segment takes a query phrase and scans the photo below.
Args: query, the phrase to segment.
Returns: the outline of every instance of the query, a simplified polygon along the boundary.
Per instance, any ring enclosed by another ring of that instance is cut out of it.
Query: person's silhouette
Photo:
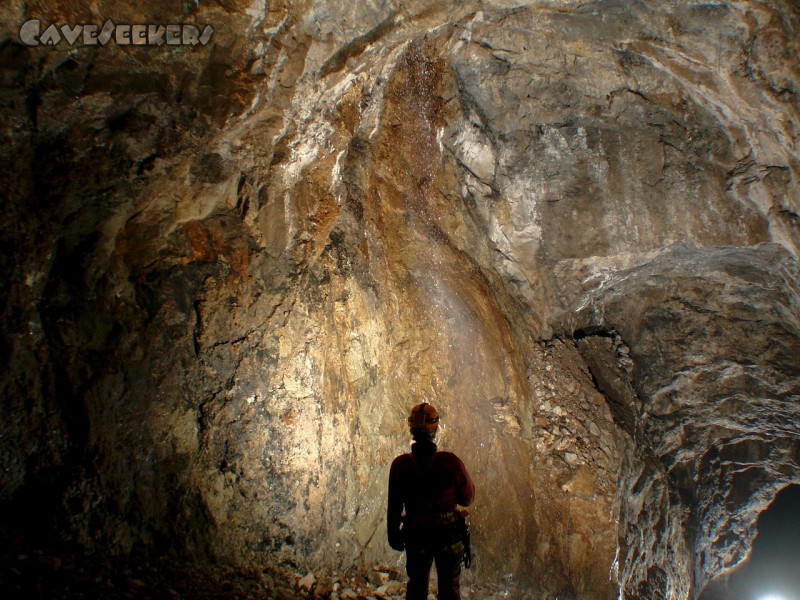
[[[413,407],[408,422],[414,442],[410,452],[396,457],[390,468],[387,519],[389,545],[397,551],[406,550],[408,578],[407,600],[423,600],[427,598],[430,572],[433,562],[437,569],[439,600],[460,600],[460,571],[465,552],[464,541],[464,517],[457,510],[457,505],[469,506],[474,497],[474,485],[462,461],[454,453],[438,451],[434,440],[438,430],[439,416],[433,405],[424,402]]]

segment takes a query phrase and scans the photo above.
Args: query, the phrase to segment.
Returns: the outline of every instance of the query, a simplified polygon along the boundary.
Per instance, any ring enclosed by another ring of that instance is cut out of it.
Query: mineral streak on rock
[[[286,573],[315,573],[314,585],[402,563],[385,542],[385,490],[390,460],[407,447],[405,412],[421,398],[434,402],[443,414],[441,446],[462,455],[479,488],[472,520],[476,559],[470,582],[560,597],[695,600],[709,581],[747,557],[758,515],[781,488],[800,481],[800,370],[798,98],[800,11],[790,0],[719,2],[526,1],[246,2],[100,3],[10,2],[0,10],[0,163],[4,177],[2,235],[3,315],[0,423],[0,499],[26,535],[71,540],[87,551],[178,556]],[[102,23],[110,17],[118,24],[207,23],[215,30],[210,44],[191,46],[25,46],[18,37],[22,23]]]

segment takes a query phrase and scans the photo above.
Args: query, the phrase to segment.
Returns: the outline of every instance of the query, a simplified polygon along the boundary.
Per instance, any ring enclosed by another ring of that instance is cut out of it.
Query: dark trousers
[[[438,581],[438,600],[460,600],[460,566],[462,557],[456,554],[441,552],[435,553],[428,551],[421,551],[407,550],[407,573],[409,578],[406,600],[427,600],[430,573],[433,562],[435,561]]]

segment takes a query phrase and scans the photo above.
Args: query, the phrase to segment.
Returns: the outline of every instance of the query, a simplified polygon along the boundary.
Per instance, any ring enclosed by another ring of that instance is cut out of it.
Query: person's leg
[[[407,589],[406,600],[427,600],[430,572],[434,558],[430,552],[407,551],[407,563],[406,568],[409,579]]]
[[[444,552],[440,552],[435,556],[438,581],[438,600],[460,600],[460,580],[461,562],[462,558],[460,555]]]

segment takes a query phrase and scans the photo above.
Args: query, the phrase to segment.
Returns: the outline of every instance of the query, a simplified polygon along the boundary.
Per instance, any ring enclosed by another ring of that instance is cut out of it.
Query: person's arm
[[[455,486],[456,500],[458,504],[465,507],[470,505],[474,499],[475,491],[475,486],[463,462],[456,456],[455,460],[457,468],[455,478]]]
[[[387,508],[387,529],[389,545],[394,549],[400,551],[404,550],[404,544],[400,530],[403,505],[399,479],[400,461],[401,457],[397,457],[393,462],[390,469]]]

